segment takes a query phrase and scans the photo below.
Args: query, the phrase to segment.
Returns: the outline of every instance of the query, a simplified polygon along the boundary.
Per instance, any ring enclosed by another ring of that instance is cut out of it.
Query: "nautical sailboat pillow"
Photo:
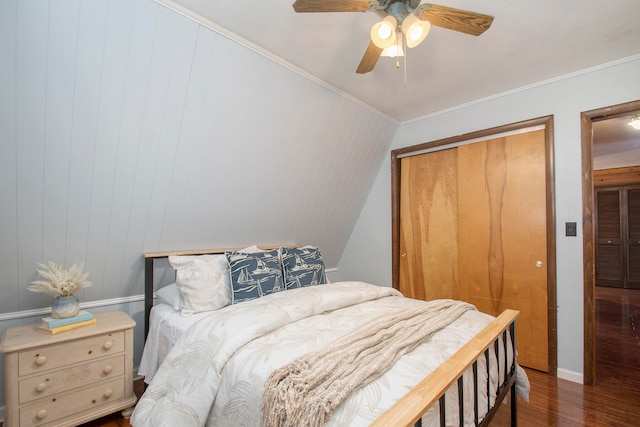
[[[301,248],[292,248],[282,247],[279,249],[283,267],[285,286],[286,290],[290,289],[323,284],[327,282],[325,272],[325,268],[322,256],[318,247],[306,246]]]
[[[230,273],[232,293],[232,304],[247,300],[258,298],[265,295],[284,290],[283,276],[279,258],[278,250],[252,253],[226,251],[225,254],[228,262]]]

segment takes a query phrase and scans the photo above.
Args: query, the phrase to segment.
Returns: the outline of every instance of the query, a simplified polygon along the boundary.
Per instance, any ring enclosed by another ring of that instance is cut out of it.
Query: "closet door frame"
[[[548,374],[557,375],[557,323],[556,300],[556,254],[554,178],[553,123],[553,115],[537,118],[469,133],[398,149],[391,151],[391,186],[392,246],[392,283],[394,288],[399,289],[400,261],[400,196],[401,174],[401,158],[442,149],[447,149],[465,143],[495,138],[501,135],[521,131],[525,131],[530,128],[543,127],[545,134],[546,192],[547,216],[546,220],[547,234],[547,287],[548,303],[547,307],[548,321]]]

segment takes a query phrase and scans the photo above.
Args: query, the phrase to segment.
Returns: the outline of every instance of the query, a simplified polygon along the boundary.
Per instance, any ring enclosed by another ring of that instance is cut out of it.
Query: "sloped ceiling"
[[[37,279],[36,264],[50,260],[66,266],[83,262],[94,286],[82,291],[82,302],[141,294],[144,253],[196,249],[235,248],[252,245],[318,244],[329,267],[336,266],[398,127],[396,123],[185,16],[150,0],[74,0],[32,1],[8,0],[0,2],[0,181],[3,199],[0,211],[0,314],[48,306],[51,298],[27,291],[28,282]]]
[[[495,18],[491,28],[478,38],[433,26],[425,42],[408,52],[405,82],[404,67],[395,69],[395,59],[381,58],[373,72],[363,75],[356,74],[355,70],[368,44],[370,27],[380,18],[373,12],[335,13],[295,13],[292,7],[293,0],[279,0],[252,2],[198,0],[174,0],[177,4],[230,31],[402,123],[471,102],[635,55],[640,54],[640,25],[637,0],[618,0],[611,2],[591,0],[529,0],[523,1],[501,0],[444,0],[437,4],[490,15]],[[166,4],[174,4],[169,0],[156,0]]]

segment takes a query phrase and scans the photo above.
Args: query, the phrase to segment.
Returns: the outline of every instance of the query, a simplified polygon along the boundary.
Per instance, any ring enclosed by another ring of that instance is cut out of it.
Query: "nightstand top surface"
[[[40,346],[58,343],[102,334],[117,331],[133,328],[136,323],[129,315],[122,311],[111,311],[107,312],[93,313],[96,323],[92,325],[86,326],[52,335],[38,329],[39,323],[34,323],[6,328],[0,345],[0,353],[5,353],[17,351],[30,348],[36,346]]]

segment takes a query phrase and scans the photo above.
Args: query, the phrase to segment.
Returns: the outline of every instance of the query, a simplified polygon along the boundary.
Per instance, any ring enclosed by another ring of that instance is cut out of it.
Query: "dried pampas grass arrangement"
[[[34,292],[46,293],[58,297],[72,296],[77,291],[93,284],[87,280],[89,273],[83,272],[84,264],[79,265],[75,264],[68,269],[64,269],[60,266],[51,261],[46,264],[38,263],[39,268],[37,271],[44,280],[33,281],[27,289]]]

